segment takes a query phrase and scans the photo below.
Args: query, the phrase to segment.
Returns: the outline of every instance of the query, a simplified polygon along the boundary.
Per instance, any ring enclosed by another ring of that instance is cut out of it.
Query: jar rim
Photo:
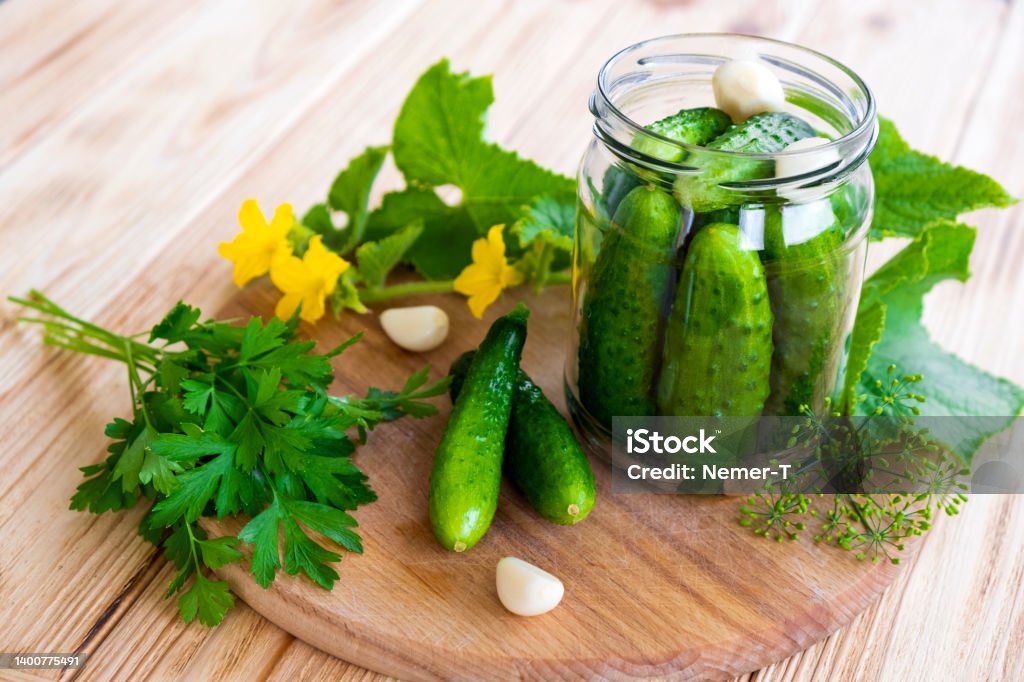
[[[595,97],[600,96],[602,108],[620,122],[633,136],[642,135],[692,153],[697,152],[705,158],[713,157],[756,160],[775,160],[782,156],[789,158],[809,157],[829,150],[858,149],[852,160],[841,165],[847,168],[856,166],[867,157],[873,147],[877,133],[877,118],[875,98],[870,88],[858,74],[841,62],[816,50],[789,42],[761,36],[724,32],[666,34],[637,42],[614,53],[602,66],[598,74]],[[839,136],[813,148],[772,153],[757,153],[709,149],[703,146],[684,143],[649,130],[635,121],[614,103],[610,94],[611,71],[624,58],[642,49],[688,39],[713,39],[740,40],[756,44],[781,46],[793,50],[838,69],[844,76],[850,79],[864,99],[864,109],[858,120],[851,121],[851,129]],[[591,109],[597,119],[594,130],[603,141],[615,138],[599,126],[602,115],[592,97]],[[648,159],[654,165],[667,169],[692,170],[692,166],[653,158]],[[785,180],[800,179],[796,176]],[[775,178],[776,183],[784,178]],[[623,145],[616,140],[617,146]]]

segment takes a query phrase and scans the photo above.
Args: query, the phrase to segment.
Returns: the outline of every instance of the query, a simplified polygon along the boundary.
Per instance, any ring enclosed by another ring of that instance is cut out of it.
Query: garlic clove
[[[832,166],[841,160],[838,151],[832,147],[824,148],[812,153],[807,152],[829,144],[829,140],[819,137],[811,137],[795,141],[783,149],[782,153],[776,160],[776,177],[781,178],[793,177],[813,172]],[[820,198],[829,190],[825,188],[803,188],[787,185],[778,190],[779,195],[798,203],[806,203]],[[789,155],[788,152],[804,152],[796,155]]]
[[[415,307],[393,308],[381,312],[379,319],[384,332],[394,343],[404,349],[415,352],[428,351],[438,347],[447,337],[449,330],[449,319],[446,313],[436,306],[413,306]]]
[[[554,609],[560,602],[564,594],[564,585],[558,578],[527,562],[513,557],[504,557],[498,562],[496,572],[496,583],[499,599],[506,609],[515,614],[522,616],[531,616],[540,615]]]
[[[729,114],[734,123],[739,123],[754,115],[759,113],[783,110],[785,103],[784,91],[780,82],[773,72],[762,63],[752,60],[731,60],[718,66],[712,76],[712,86],[717,107]]]

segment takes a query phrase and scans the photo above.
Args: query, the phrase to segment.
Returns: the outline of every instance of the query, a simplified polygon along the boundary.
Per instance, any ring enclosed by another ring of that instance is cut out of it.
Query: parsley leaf
[[[122,488],[126,493],[138,487],[140,480],[140,474],[146,451],[158,434],[150,426],[146,425],[139,434],[130,441],[118,459],[112,473],[114,480],[121,480]]]
[[[997,183],[990,177],[965,168],[945,163],[934,157],[912,149],[900,135],[891,121],[879,116],[879,138],[870,158],[876,194],[871,233],[873,240],[889,236],[915,237],[927,222],[938,219],[954,219],[962,213],[985,207],[1007,207],[1016,201]]]
[[[212,569],[220,568],[226,565],[243,559],[244,555],[236,549],[240,541],[237,537],[225,536],[207,540],[197,540],[197,544],[200,550],[202,562],[208,567]]]
[[[209,626],[217,625],[222,621],[226,611],[234,605],[234,600],[226,581],[208,579],[201,573],[196,573],[196,579],[191,588],[182,595],[178,603],[180,616],[187,623],[191,623],[197,617],[202,624]]]
[[[184,340],[197,323],[201,314],[200,310],[179,301],[151,331],[149,338],[149,343],[161,338],[172,344],[173,343]]]

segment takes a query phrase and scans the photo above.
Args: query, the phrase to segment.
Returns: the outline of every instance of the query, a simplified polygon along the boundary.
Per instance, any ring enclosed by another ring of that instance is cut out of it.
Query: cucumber
[[[693,145],[704,145],[731,127],[731,120],[725,112],[712,107],[702,107],[683,110],[647,125],[645,129],[681,143]],[[627,169],[613,164],[605,173],[602,190],[608,215],[613,215],[619,203],[629,191],[645,182],[639,175],[644,172],[637,168]],[[638,135],[633,140],[632,147],[643,154],[671,162],[678,162],[684,157],[684,151],[679,147],[648,136]]]
[[[609,167],[605,173],[602,185],[602,195],[608,216],[613,216],[621,202],[628,193],[645,183],[635,172],[614,164]]]
[[[509,419],[518,365],[526,336],[526,322],[530,311],[520,303],[511,313],[497,319],[491,327],[471,365],[436,452],[430,479],[429,507],[431,523],[436,537],[446,549],[460,552],[472,548],[487,531],[495,513],[500,486],[504,441]]]
[[[570,426],[537,385],[520,368],[516,379],[504,458],[504,469],[532,506],[543,517],[560,525],[571,525],[583,520],[592,509],[595,499],[595,483],[592,469]],[[451,397],[456,400],[475,352],[469,351],[461,355],[451,367]]]
[[[675,299],[666,330],[665,355],[658,391],[659,413],[665,415],[694,416],[760,416],[768,395],[772,352],[772,317],[764,269],[756,252],[742,249],[738,227],[732,224],[716,223],[704,227],[694,235],[683,264]]]
[[[835,338],[844,327],[843,319],[847,311],[845,284],[844,256],[839,250],[843,243],[842,227],[835,219],[831,202],[826,198],[810,204],[782,207],[768,206],[765,217],[765,246],[762,257],[770,274],[768,284],[774,317],[774,352],[772,361],[771,392],[765,413],[775,415],[801,415],[806,406],[816,414],[824,416],[825,400],[834,390],[840,365],[843,360],[843,340]],[[819,225],[802,226],[813,236],[800,243],[786,245],[782,225],[799,220],[806,222],[809,218]]]
[[[807,122],[791,114],[783,112],[765,112],[751,117],[726,131],[706,144],[707,149],[748,153],[779,153],[787,146],[798,140],[817,135],[815,131]]]
[[[744,202],[739,192],[720,187],[719,184],[773,177],[775,164],[769,160],[742,158],[721,158],[710,155],[703,164],[703,172],[698,175],[682,175],[675,181],[673,191],[682,206],[690,208],[696,212],[709,212]],[[709,150],[764,154],[778,153],[794,141],[816,135],[811,126],[797,117],[783,112],[767,112],[753,116],[726,131],[705,145]]]
[[[674,249],[681,222],[681,210],[668,194],[650,185],[633,189],[621,203],[611,223],[595,262],[583,300],[578,353],[578,390],[581,404],[597,423],[610,430],[612,416],[637,416],[654,414],[653,386],[659,360],[661,322],[671,289]]]
[[[647,125],[644,129],[678,142],[691,145],[704,146],[725,133],[732,125],[731,120],[725,112],[713,107],[685,109]],[[665,143],[653,137],[638,135],[633,142],[633,148],[640,152],[665,161],[676,162],[682,160],[685,154],[683,149],[675,145]]]

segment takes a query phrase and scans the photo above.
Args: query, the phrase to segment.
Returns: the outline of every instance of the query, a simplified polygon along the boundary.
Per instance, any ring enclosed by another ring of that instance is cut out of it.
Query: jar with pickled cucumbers
[[[690,34],[647,40],[616,53],[602,68],[589,106],[595,117],[594,137],[581,162],[573,270],[573,324],[566,366],[566,388],[573,417],[595,442],[608,442],[614,416],[740,416],[822,414],[839,408],[847,351],[862,284],[873,195],[868,157],[877,137],[876,105],[868,88],[852,70],[819,53],[786,43],[751,36]]]

